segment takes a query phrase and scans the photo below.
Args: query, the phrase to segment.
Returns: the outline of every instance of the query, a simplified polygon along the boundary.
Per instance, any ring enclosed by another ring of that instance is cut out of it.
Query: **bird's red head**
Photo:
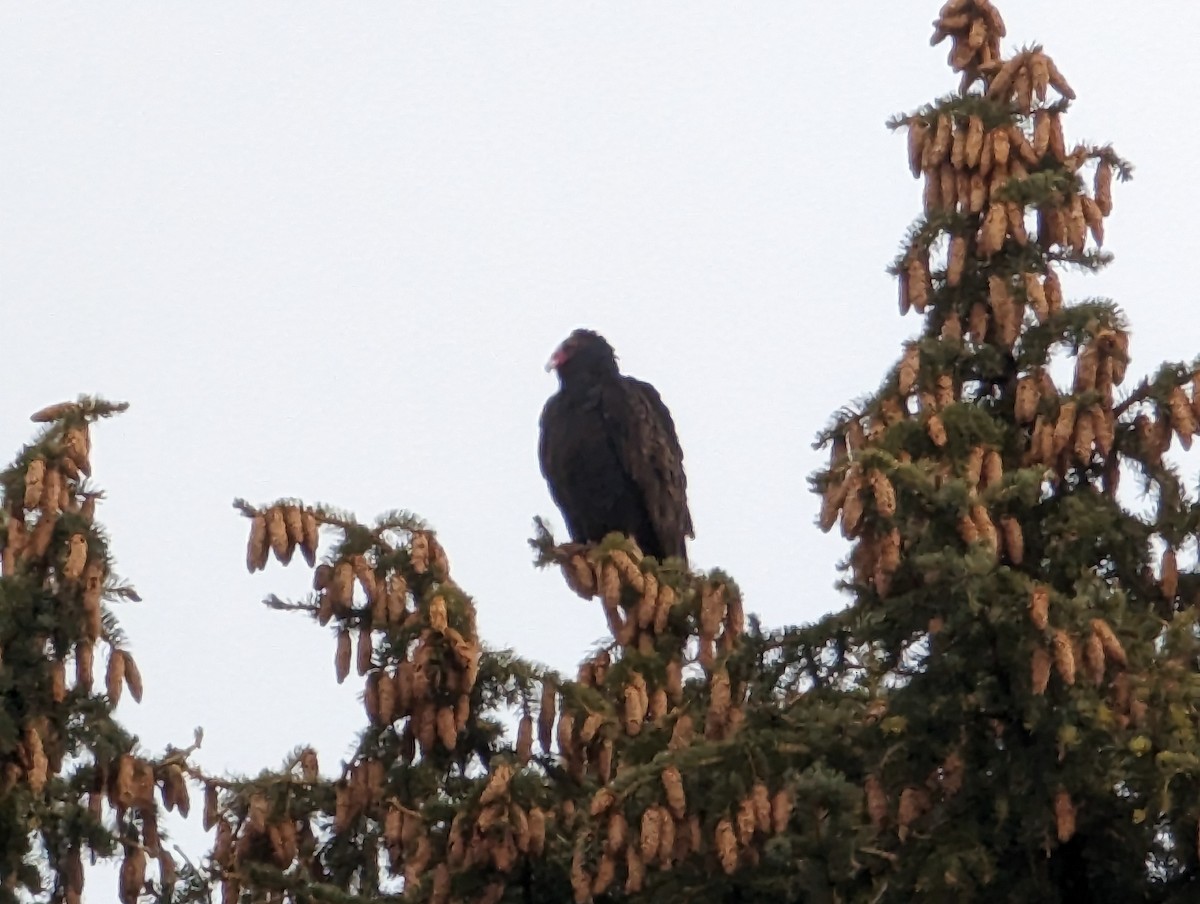
[[[553,353],[546,366],[546,371],[557,370],[562,374],[563,367],[573,360],[580,364],[594,359],[594,363],[600,364],[606,368],[610,366],[615,368],[615,354],[612,348],[604,338],[594,331],[585,329],[577,329],[568,336]]]

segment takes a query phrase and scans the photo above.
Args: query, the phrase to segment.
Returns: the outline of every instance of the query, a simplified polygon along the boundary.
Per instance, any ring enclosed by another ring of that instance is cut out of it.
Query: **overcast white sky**
[[[831,588],[843,542],[818,533],[805,477],[821,462],[809,442],[834,409],[875,386],[918,321],[899,319],[887,266],[919,205],[920,187],[907,174],[903,137],[885,131],[884,119],[954,89],[945,49],[927,46],[937,0],[844,4],[792,3],[0,3],[0,306],[6,371],[0,401],[0,453],[8,459],[33,432],[29,412],[85,391],[132,402],[130,413],[96,429],[94,460],[119,566],[146,599],[119,612],[147,683],[144,704],[122,703],[120,715],[153,751],[207,729],[199,762],[210,770],[252,772],[311,742],[332,771],[362,722],[358,680],[334,685],[330,636],[311,622],[262,608],[265,593],[303,593],[308,574],[297,564],[249,577],[243,567],[246,526],[229,501],[294,495],[344,506],[365,519],[393,506],[414,509],[438,527],[458,581],[476,597],[483,638],[569,671],[604,629],[600,612],[530,565],[531,517],[555,512],[536,465],[537,415],[556,382],[541,366],[570,329],[591,325],[613,341],[626,371],[656,384],[674,414],[685,451],[695,523],[694,563],[730,570],[768,625],[805,622],[843,603]],[[1068,139],[1110,140],[1137,165],[1136,181],[1118,188],[1107,241],[1118,262],[1098,279],[1067,281],[1071,293],[1116,297],[1134,322],[1132,375],[1198,351],[1194,294],[1200,89],[1193,62],[1198,4],[1001,0],[1012,47],[1040,39],[1081,96],[1068,120]],[[193,852],[202,842],[197,825],[179,835]]]

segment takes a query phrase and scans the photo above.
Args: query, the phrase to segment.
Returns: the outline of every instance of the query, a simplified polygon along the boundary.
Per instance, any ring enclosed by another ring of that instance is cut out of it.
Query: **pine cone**
[[[866,797],[867,811],[872,826],[877,830],[881,830],[887,821],[888,809],[888,803],[886,794],[878,776],[873,774],[867,776],[864,788]]]
[[[1064,630],[1055,630],[1052,639],[1052,648],[1055,666],[1065,684],[1071,686],[1075,684],[1076,670],[1076,665],[1073,646],[1069,637]]]
[[[1057,838],[1062,843],[1069,841],[1075,833],[1076,827],[1076,811],[1068,793],[1061,789],[1056,792],[1054,800],[1054,810]]]
[[[1033,694],[1040,696],[1044,694],[1048,685],[1051,668],[1051,659],[1049,653],[1043,648],[1039,646],[1034,649],[1031,662],[1031,681]]]

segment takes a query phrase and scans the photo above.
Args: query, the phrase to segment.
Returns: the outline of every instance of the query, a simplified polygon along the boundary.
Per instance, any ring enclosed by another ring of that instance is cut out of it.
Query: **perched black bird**
[[[613,531],[632,537],[644,553],[660,559],[677,556],[686,562],[686,538],[695,536],[687,501],[683,456],[670,413],[653,386],[620,373],[613,349],[605,339],[593,331],[580,329],[572,333],[556,350],[546,368],[558,370],[560,390],[548,400],[540,420],[539,459],[552,496],[563,515],[572,541],[594,543]]]

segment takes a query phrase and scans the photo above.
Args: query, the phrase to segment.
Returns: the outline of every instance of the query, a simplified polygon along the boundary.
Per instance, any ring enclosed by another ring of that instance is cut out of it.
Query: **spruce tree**
[[[1071,144],[1063,120],[1076,94],[1044,49],[1035,45],[1003,57],[1004,22],[988,0],[951,0],[935,22],[934,43],[950,40],[949,65],[961,75],[960,90],[890,124],[907,132],[911,172],[924,180],[924,208],[895,264],[901,313],[920,316],[923,326],[871,400],[840,415],[821,439],[831,447],[831,467],[815,479],[824,496],[822,527],[840,526],[853,545],[845,584],[855,601],[839,618],[859,654],[857,684],[878,688],[877,724],[861,750],[867,815],[875,835],[874,900],[1191,901],[1197,860],[1195,575],[1180,575],[1176,555],[1197,528],[1197,505],[1165,455],[1174,438],[1189,448],[1200,411],[1198,365],[1167,365],[1136,387],[1123,387],[1131,349],[1124,316],[1108,299],[1063,300],[1060,275],[1067,268],[1097,272],[1110,261],[1102,248],[1114,177],[1128,179],[1131,168],[1108,146]],[[1155,503],[1148,517],[1127,503],[1139,496]],[[1118,493],[1122,476],[1139,482],[1133,493]]]
[[[126,904],[137,900],[150,874],[157,890],[199,881],[191,868],[178,869],[158,828],[163,808],[187,814],[190,798],[185,770],[190,749],[169,748],[153,758],[114,720],[112,711],[125,691],[140,701],[143,681],[110,605],[139,599],[134,588],[116,576],[108,536],[94,515],[103,493],[91,479],[91,425],[126,408],[94,397],[37,411],[31,419],[46,426],[0,475],[0,541],[3,545],[0,573],[0,901],[49,900],[66,904],[83,901],[84,859],[120,858],[119,897]]]
[[[1038,45],[1003,56],[1004,22],[989,0],[949,0],[935,21],[934,43],[948,41],[959,90],[890,124],[906,133],[912,174],[924,180],[925,206],[894,265],[902,314],[916,315],[920,327],[873,396],[840,411],[818,438],[831,460],[814,478],[824,530],[839,526],[852,545],[842,584],[850,603],[811,626],[767,630],[747,616],[734,578],[649,558],[619,534],[593,545],[558,544],[540,521],[532,544],[537,565],[560,568],[568,588],[605,613],[610,632],[570,678],[482,643],[474,599],[456,583],[436,532],[413,513],[392,511],[367,524],[335,508],[292,500],[234,504],[249,523],[248,570],[301,559],[314,575],[308,596],[265,603],[309,617],[332,634],[333,678],[362,680],[364,728],[345,763],[321,770],[316,750],[300,746],[257,776],[208,776],[179,748],[151,757],[111,717],[123,687],[138,697],[141,683],[108,604],[135,594],[117,578],[88,477],[89,424],[122,408],[91,398],[38,412],[46,428],[3,474],[0,638],[0,896],[81,901],[84,857],[121,857],[121,901],[330,902],[630,902],[1193,901],[1200,857],[1198,576],[1179,566],[1200,526],[1200,508],[1172,463],[1171,443],[1189,446],[1200,422],[1200,363],[1166,365],[1136,386],[1125,386],[1130,348],[1125,318],[1110,300],[1064,300],[1061,273],[1100,270],[1113,181],[1131,170],[1110,146],[1068,145],[1063,121],[1075,92]],[[206,857],[177,865],[158,831],[159,806],[189,810],[192,788],[214,842]],[[104,693],[92,689],[96,646],[109,651]]]

